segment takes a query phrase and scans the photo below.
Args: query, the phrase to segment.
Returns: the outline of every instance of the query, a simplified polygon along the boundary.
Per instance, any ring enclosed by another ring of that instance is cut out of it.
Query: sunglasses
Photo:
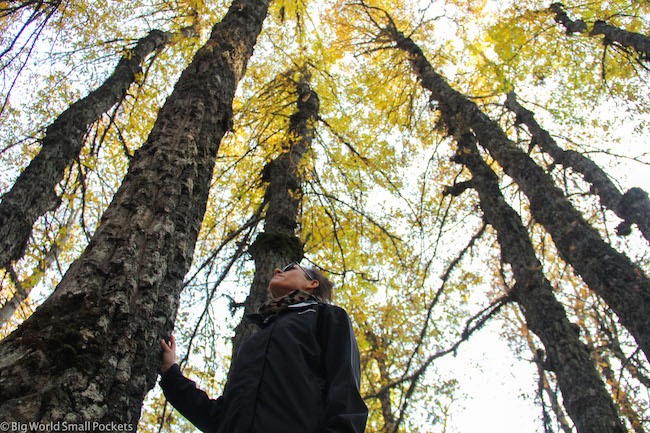
[[[297,268],[303,271],[303,272],[307,277],[310,280],[317,280],[312,275],[303,268],[297,263],[291,263],[282,269],[281,271],[284,272]]]

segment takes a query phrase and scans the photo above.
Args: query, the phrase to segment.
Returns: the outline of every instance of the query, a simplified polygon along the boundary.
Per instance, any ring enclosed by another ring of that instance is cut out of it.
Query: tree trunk
[[[541,387],[548,397],[551,405],[551,409],[555,415],[561,428],[564,433],[573,433],[573,430],[567,420],[563,409],[560,403],[556,392],[551,387],[545,367],[546,360],[544,358],[544,351],[536,348],[527,329],[523,332],[525,332],[528,345],[534,356],[533,362],[535,362],[538,372]],[[540,398],[544,398],[543,397],[540,393]]]
[[[135,431],[145,393],[154,386],[160,364],[160,339],[169,335],[175,318],[183,278],[189,268],[207,200],[214,163],[221,139],[231,126],[232,102],[238,82],[242,78],[267,12],[268,1],[235,0],[221,22],[214,26],[209,40],[196,54],[165,103],[147,140],[134,155],[127,174],[85,251],[70,267],[53,294],[13,333],[0,343],[0,419],[5,421],[125,423]]]
[[[626,48],[633,48],[638,54],[640,60],[646,61],[650,61],[650,37],[637,33],[624,30],[606,23],[605,21],[597,20],[588,34],[591,36],[598,35],[604,35],[603,44],[610,45],[614,43]],[[554,3],[548,8],[554,15],[555,21],[564,26],[568,35],[575,33],[587,34],[587,25],[584,20],[572,20],[564,10],[564,5],[561,3]]]
[[[257,326],[248,319],[245,315],[255,313],[268,298],[268,285],[275,269],[280,268],[292,262],[298,262],[303,258],[304,252],[302,243],[296,235],[298,224],[298,214],[302,198],[303,166],[303,156],[310,151],[319,110],[319,97],[309,86],[307,77],[303,76],[297,86],[297,109],[290,119],[287,141],[281,154],[264,168],[262,180],[268,183],[264,198],[268,205],[265,217],[264,231],[259,234],[250,248],[250,253],[255,262],[255,276],[249,294],[244,303],[244,316],[236,328],[233,340],[233,361],[236,356],[241,342],[257,330]]]
[[[21,258],[27,245],[35,221],[42,215],[59,207],[60,199],[56,196],[55,187],[63,179],[65,170],[82,149],[85,135],[89,126],[99,119],[101,115],[125,97],[126,93],[140,71],[140,65],[149,54],[161,49],[171,41],[175,35],[157,30],[153,30],[145,37],[139,40],[134,48],[125,52],[112,74],[102,85],[87,96],[71,105],[46,129],[46,133],[42,140],[42,148],[26,169],[20,175],[11,189],[3,195],[0,205],[0,269],[7,266],[13,261]],[[189,28],[181,31],[182,35],[186,37],[197,34],[195,30]]]
[[[392,387],[386,386],[393,381],[390,376],[390,365],[386,350],[386,342],[382,337],[377,335],[368,327],[363,331],[367,341],[370,345],[369,355],[376,361],[379,372],[379,385],[381,390],[376,396],[380,403],[383,422],[380,432],[385,433],[397,433],[399,425],[393,410],[393,402],[391,399],[391,393]]]
[[[640,382],[643,386],[650,390],[650,377],[644,374],[645,369],[642,361],[635,352],[631,357],[625,354],[622,348],[616,325],[612,320],[607,320],[599,314],[595,314],[594,318],[600,331],[605,344],[608,349],[633,378]]]
[[[634,407],[626,391],[622,388],[620,383],[615,374],[608,356],[601,349],[597,347],[587,327],[583,325],[583,330],[588,347],[592,355],[611,390],[611,392],[621,414],[627,418],[635,433],[646,433]]]
[[[52,244],[49,251],[46,252],[30,276],[21,280],[14,270],[12,266],[8,267],[12,281],[16,289],[14,295],[3,304],[0,308],[0,327],[4,326],[14,315],[20,306],[28,297],[33,287],[35,287],[45,274],[53,262],[57,259],[61,245],[64,245],[70,237],[70,233],[79,211],[72,211],[65,224],[60,230],[56,240]]]
[[[621,322],[629,331],[645,354],[650,359],[650,302],[649,280],[640,268],[632,263],[627,256],[617,251],[603,240],[596,229],[589,225],[554,183],[552,178],[525,153],[509,140],[499,125],[490,119],[467,97],[449,86],[443,77],[437,74],[418,46],[394,27],[390,26],[383,31],[396,42],[396,46],[408,54],[411,63],[423,87],[431,91],[431,98],[437,101],[443,116],[465,124],[475,133],[480,145],[485,148],[528,197],[533,218],[548,231],[564,260],[570,264],[592,290],[602,298],[618,316]]]
[[[563,397],[564,404],[579,433],[606,432],[627,432],[618,418],[614,405],[599,375],[586,347],[579,339],[567,317],[564,309],[554,296],[551,285],[544,275],[528,233],[519,216],[505,201],[499,188],[497,176],[483,160],[476,147],[474,134],[464,132],[460,127],[458,149],[453,160],[466,166],[473,176],[469,186],[478,192],[481,206],[487,222],[496,230],[503,260],[511,265],[516,283],[511,295],[522,309],[528,328],[539,336],[546,349],[548,368],[555,372]],[[457,127],[447,120],[448,127],[453,131]]]
[[[568,420],[557,394],[549,382],[547,370],[544,368],[548,366],[545,356],[544,350],[537,348],[533,339],[530,331],[518,311],[515,311],[516,316],[520,330],[533,356],[533,362],[535,362],[538,372],[541,387],[548,397],[552,410],[556,417],[561,429],[565,433],[573,433],[573,429],[569,424]],[[544,397],[540,393],[540,398]]]
[[[579,152],[561,149],[548,132],[537,123],[532,112],[526,109],[517,102],[515,92],[511,92],[507,95],[505,106],[516,115],[517,122],[525,124],[532,135],[533,142],[539,145],[542,150],[550,155],[556,163],[569,167],[583,176],[586,181],[592,185],[591,191],[598,195],[602,205],[616,213],[624,222],[618,229],[620,234],[629,233],[630,224],[637,224],[644,237],[650,242],[650,201],[646,192],[638,188],[633,188],[622,194],[602,169],[591,160]]]

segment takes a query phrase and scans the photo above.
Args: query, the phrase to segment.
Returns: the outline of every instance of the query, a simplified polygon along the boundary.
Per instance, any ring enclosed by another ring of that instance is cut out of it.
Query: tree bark
[[[268,206],[265,217],[264,231],[257,236],[249,251],[255,263],[255,276],[249,294],[244,303],[244,316],[236,328],[233,340],[233,361],[242,341],[259,329],[245,316],[256,312],[268,298],[268,285],[275,269],[280,268],[292,262],[299,262],[304,256],[303,244],[296,235],[298,224],[298,214],[302,198],[303,168],[303,159],[306,153],[310,151],[319,110],[319,97],[310,87],[307,78],[304,74],[297,84],[297,109],[290,118],[287,141],[281,154],[274,160],[267,164],[263,171],[262,180],[268,183],[264,198]]]
[[[511,295],[522,309],[528,328],[539,336],[546,349],[548,369],[554,370],[563,396],[564,404],[579,433],[606,432],[625,433],[626,429],[618,418],[615,407],[599,375],[586,347],[579,339],[567,318],[565,310],[555,297],[550,283],[543,273],[541,264],[537,258],[530,237],[519,216],[504,200],[498,185],[498,178],[479,154],[474,135],[461,129],[457,131],[458,149],[453,160],[466,166],[472,174],[471,187],[478,192],[481,207],[487,222],[496,230],[503,260],[511,265],[516,282]],[[448,127],[452,130],[457,130],[454,124],[447,120]]]
[[[639,56],[639,60],[646,61],[650,61],[650,37],[638,33],[625,30],[611,25],[602,20],[596,20],[588,34],[589,36],[602,35],[604,36],[603,44],[608,45],[615,43],[623,47],[635,50]],[[588,27],[584,20],[572,20],[564,10],[564,5],[561,3],[554,3],[548,8],[554,15],[555,21],[564,26],[568,35],[575,33],[587,34]]]
[[[443,116],[465,124],[475,133],[480,145],[488,151],[508,176],[512,177],[528,198],[532,217],[549,232],[563,259],[570,264],[583,279],[590,289],[600,296],[618,316],[622,324],[626,327],[646,356],[650,360],[650,306],[650,283],[644,272],[625,255],[617,251],[603,240],[596,229],[588,224],[554,183],[553,179],[513,142],[509,140],[500,126],[486,115],[464,95],[450,87],[443,77],[437,74],[420,49],[411,39],[406,37],[390,24],[384,31],[408,56],[416,74],[420,78],[422,86],[430,91],[432,100],[436,100]]]
[[[20,175],[11,189],[3,195],[0,205],[0,268],[6,267],[13,261],[21,258],[27,245],[33,225],[40,216],[58,207],[60,202],[55,190],[58,183],[63,179],[65,170],[82,149],[87,128],[113,106],[124,98],[136,76],[141,70],[140,65],[149,54],[166,46],[176,35],[153,29],[146,37],[140,39],[133,49],[126,50],[112,74],[102,85],[87,96],[71,105],[46,129],[46,133],[42,140],[42,148],[26,169]],[[188,37],[197,33],[193,28],[183,29],[179,34]]]
[[[4,421],[69,422],[89,422],[126,424],[135,432],[145,394],[154,386],[160,364],[160,339],[168,336],[173,326],[184,276],[189,268],[205,209],[215,160],[222,136],[231,128],[232,102],[238,82],[242,77],[268,10],[268,0],[235,0],[221,22],[214,26],[209,40],[196,54],[165,103],[147,140],[134,155],[127,174],[85,251],[71,266],[54,292],[18,329],[0,343],[0,418]]]
[[[555,14],[554,18],[556,22],[564,26],[566,30],[567,35],[571,35],[574,33],[587,33],[587,24],[582,20],[578,20],[576,21],[572,20],[564,10],[564,5],[561,3],[553,3],[549,8],[550,11]]]
[[[581,174],[585,180],[592,185],[591,191],[598,195],[602,205],[616,213],[624,222],[618,229],[620,234],[628,233],[631,225],[636,223],[646,240],[650,241],[650,201],[646,192],[639,188],[633,188],[622,194],[610,179],[608,175],[594,162],[579,152],[561,149],[549,133],[538,124],[533,113],[519,104],[513,91],[507,95],[505,106],[516,115],[517,122],[525,124],[532,135],[533,142],[539,145],[541,149],[552,157],[554,161]]]
[[[594,21],[593,29],[590,31],[590,35],[604,35],[603,44],[608,45],[614,43],[627,48],[631,48],[635,50],[639,56],[639,60],[646,61],[650,61],[650,39],[648,36],[634,32],[627,31],[611,25],[601,20]]]

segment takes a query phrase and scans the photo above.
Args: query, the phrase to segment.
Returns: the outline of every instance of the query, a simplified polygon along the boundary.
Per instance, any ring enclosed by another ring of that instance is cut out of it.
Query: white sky
[[[543,430],[540,419],[541,409],[535,406],[533,395],[535,391],[537,371],[534,364],[515,358],[503,337],[499,335],[500,322],[492,320],[459,349],[458,356],[449,355],[437,361],[436,365],[439,371],[449,371],[459,382],[459,400],[453,404],[447,433],[482,432],[533,432]]]

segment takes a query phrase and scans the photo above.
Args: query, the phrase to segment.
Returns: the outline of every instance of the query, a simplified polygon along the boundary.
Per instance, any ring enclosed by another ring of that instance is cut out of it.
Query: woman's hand
[[[160,370],[163,375],[172,365],[176,363],[176,345],[174,336],[170,334],[170,341],[168,345],[163,338],[160,340],[160,344],[163,350],[162,357],[162,362]]]

